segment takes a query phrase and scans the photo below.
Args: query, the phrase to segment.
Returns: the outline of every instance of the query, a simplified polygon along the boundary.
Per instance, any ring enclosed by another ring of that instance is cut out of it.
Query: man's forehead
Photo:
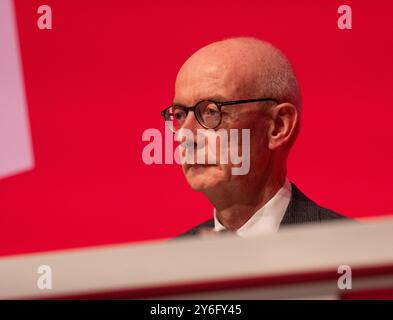
[[[235,99],[234,94],[235,90],[234,90],[232,85],[223,80],[219,81],[209,81],[209,79],[196,79],[194,83],[185,84],[180,82],[180,83],[176,85],[174,103],[177,104],[182,104],[191,106],[202,100],[223,101]]]
[[[176,80],[176,85],[188,85],[204,81],[221,81],[230,72],[233,67],[230,63],[216,57],[210,57],[203,55],[205,56],[195,58],[191,57],[181,68],[178,73]]]
[[[242,76],[238,73],[236,74],[234,65],[223,61],[209,61],[203,60],[198,63],[188,63],[181,68],[176,79],[175,88],[175,100],[187,100],[182,103],[195,103],[201,100],[206,99],[221,101],[233,98],[234,93],[238,92],[242,84]]]
[[[230,40],[214,43],[199,50],[190,57],[183,65],[179,71],[176,79],[175,90],[175,100],[184,104],[196,103],[198,99],[204,99],[210,96],[220,95],[226,100],[246,99],[260,94],[261,87],[259,84],[267,62],[266,58],[271,56],[269,53],[270,47],[252,39],[234,39]]]

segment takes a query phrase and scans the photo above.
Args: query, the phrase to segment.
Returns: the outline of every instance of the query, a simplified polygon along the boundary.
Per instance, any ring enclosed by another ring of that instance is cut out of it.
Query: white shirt
[[[285,180],[284,186],[278,190],[276,194],[261,208],[240,228],[236,232],[236,234],[242,237],[246,237],[269,233],[274,233],[278,231],[280,225],[290,201],[292,192],[290,182],[287,177]],[[214,209],[214,230],[217,231],[225,230],[225,228],[219,221],[216,215],[216,209]]]

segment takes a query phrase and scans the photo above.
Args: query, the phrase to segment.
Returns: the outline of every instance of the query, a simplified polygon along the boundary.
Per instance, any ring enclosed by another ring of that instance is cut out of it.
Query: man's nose
[[[193,132],[194,135],[196,135],[197,131],[195,130],[199,129],[203,128],[202,127],[197,120],[193,111],[188,112],[188,113],[184,123],[183,122],[182,128],[187,129]]]

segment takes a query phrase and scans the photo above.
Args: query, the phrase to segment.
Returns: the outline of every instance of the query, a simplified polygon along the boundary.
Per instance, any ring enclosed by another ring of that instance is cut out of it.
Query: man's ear
[[[297,108],[293,104],[289,103],[283,103],[276,106],[271,109],[271,116],[270,125],[268,133],[269,149],[275,150],[282,146],[290,148],[296,138],[298,130],[299,124],[299,114]]]

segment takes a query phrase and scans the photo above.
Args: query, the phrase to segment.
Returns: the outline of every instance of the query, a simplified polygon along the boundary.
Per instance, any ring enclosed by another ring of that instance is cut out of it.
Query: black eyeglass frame
[[[222,106],[241,104],[248,103],[267,101],[271,101],[276,103],[277,104],[281,103],[276,99],[272,98],[258,98],[256,99],[237,100],[231,101],[216,101],[208,99],[209,100],[202,100],[197,103],[193,106],[189,107],[177,104],[174,104],[161,111],[161,116],[163,116],[165,121],[167,121],[166,113],[167,113],[170,108],[175,107],[182,107],[184,110],[186,114],[186,118],[191,110],[194,113],[195,117],[200,125],[206,129],[215,129],[219,127],[222,121],[222,117],[221,110]],[[202,120],[198,118],[200,117],[195,112],[197,106],[203,102],[211,102],[215,104],[217,106],[220,113],[220,120],[218,124],[214,127],[210,128],[202,123]],[[172,131],[174,131],[173,128]]]

